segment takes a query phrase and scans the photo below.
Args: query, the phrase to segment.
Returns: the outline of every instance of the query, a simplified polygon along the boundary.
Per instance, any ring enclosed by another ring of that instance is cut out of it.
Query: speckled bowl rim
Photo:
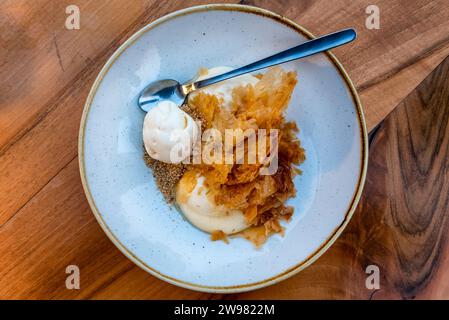
[[[298,264],[272,277],[256,282],[230,286],[207,286],[188,282],[168,276],[146,264],[136,256],[123,244],[117,238],[104,221],[102,215],[98,209],[89,188],[86,176],[84,155],[85,129],[92,102],[100,83],[118,57],[142,35],[156,26],[178,17],[193,13],[215,10],[224,11],[236,11],[263,16],[285,25],[309,39],[314,38],[313,34],[301,26],[289,19],[267,10],[256,7],[236,4],[210,4],[191,7],[176,11],[160,18],[142,28],[134,34],[120,46],[108,60],[98,75],[90,91],[85,104],[80,125],[78,151],[81,180],[89,204],[99,224],[109,238],[118,248],[121,252],[141,268],[158,278],[175,285],[192,290],[214,293],[233,293],[249,291],[265,287],[279,282],[298,273],[313,263],[335,242],[350,220],[360,199],[366,176],[368,161],[368,141],[366,125],[360,99],[352,82],[341,64],[332,53],[326,52],[327,57],[335,66],[352,96],[357,112],[360,129],[361,153],[361,164],[357,186],[342,222],[322,244],[318,249]]]

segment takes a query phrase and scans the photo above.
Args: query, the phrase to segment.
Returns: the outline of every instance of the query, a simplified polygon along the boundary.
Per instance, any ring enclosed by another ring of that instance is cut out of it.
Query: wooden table
[[[352,44],[333,51],[349,72],[361,96],[369,129],[381,123],[372,143],[368,176],[363,198],[348,228],[335,244],[314,264],[299,274],[276,285],[248,293],[224,296],[190,291],[167,284],[141,270],[119,252],[101,230],[90,210],[83,192],[78,171],[77,140],[80,117],[87,94],[96,76],[108,57],[134,32],[155,19],[175,10],[203,3],[199,1],[51,0],[9,0],[0,2],[0,298],[54,299],[77,298],[173,299],[248,298],[449,298],[449,247],[446,240],[449,227],[449,59],[431,74],[449,53],[449,8],[446,1],[397,0],[239,1],[280,13],[296,21],[317,35],[348,27],[356,27],[360,38]],[[81,10],[81,30],[67,30],[64,26],[66,17],[65,8],[75,2]],[[81,269],[81,290],[67,290],[65,268],[73,263]],[[371,264],[379,265],[381,278],[379,290],[367,290],[365,267]],[[366,7],[375,3],[380,9],[380,30],[365,28]],[[397,110],[384,120],[397,105]]]

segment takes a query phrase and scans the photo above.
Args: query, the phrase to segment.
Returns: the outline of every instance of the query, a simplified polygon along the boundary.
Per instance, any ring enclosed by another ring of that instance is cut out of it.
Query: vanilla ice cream
[[[196,185],[193,190],[190,191],[189,182],[182,178],[179,182],[177,187],[176,198],[177,203],[184,215],[193,225],[206,232],[211,233],[220,230],[227,234],[237,233],[249,227],[242,212],[243,211],[227,209],[223,206],[217,206],[208,194],[208,190],[204,185],[204,177],[200,176],[197,179]]]
[[[162,101],[148,112],[145,117],[143,127],[143,139],[145,148],[149,156],[155,159],[168,163],[179,163],[186,158],[192,153],[192,149],[198,138],[199,132],[198,126],[192,117],[182,110],[174,103],[170,101]]]

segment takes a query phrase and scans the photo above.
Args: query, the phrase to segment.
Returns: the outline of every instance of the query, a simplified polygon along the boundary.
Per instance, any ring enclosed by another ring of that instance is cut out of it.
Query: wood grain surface
[[[449,299],[449,245],[448,241],[449,221],[449,57],[433,72],[382,122],[371,144],[367,179],[361,201],[349,225],[331,249],[322,256],[317,263],[291,279],[270,288],[239,295],[238,298],[262,298],[268,295],[273,298],[326,298],[387,299],[423,299],[427,298]],[[372,291],[365,288],[366,268],[371,264],[380,268],[380,289]]]
[[[80,116],[87,94],[98,72],[109,56],[134,32],[155,19],[175,10],[204,3],[200,1],[159,1],[87,0],[77,1],[81,14],[81,30],[65,30],[65,8],[73,1],[39,0],[34,1],[14,0],[0,2],[0,298],[55,299],[73,298],[206,299],[223,297],[183,289],[167,284],[145,273],[122,255],[106,237],[93,217],[82,190],[78,169],[77,140]],[[259,6],[285,15],[318,35],[346,27],[356,27],[359,37],[353,44],[337,49],[335,53],[349,73],[361,95],[369,128],[376,126],[399,104],[400,108],[382,124],[370,153],[369,177],[362,203],[348,229],[333,247],[312,266],[296,276],[277,285],[242,295],[231,295],[224,298],[306,298],[449,297],[445,268],[449,261],[445,230],[447,234],[448,175],[447,84],[447,62],[416,90],[412,90],[449,54],[449,8],[445,1],[395,0],[373,1],[241,1],[241,3]],[[374,294],[364,288],[364,267],[371,263],[378,264],[382,274],[382,289]],[[72,263],[81,268],[81,290],[65,289],[65,267]],[[365,8],[371,4],[379,5],[381,15],[381,30],[365,29]],[[412,95],[400,103],[412,91]]]

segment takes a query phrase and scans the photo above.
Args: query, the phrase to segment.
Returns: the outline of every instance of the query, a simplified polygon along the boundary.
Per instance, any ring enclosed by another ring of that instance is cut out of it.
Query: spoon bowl
[[[141,109],[147,112],[158,103],[163,100],[168,100],[172,101],[178,105],[180,105],[184,102],[186,95],[183,91],[180,83],[175,80],[171,79],[165,79],[150,83],[146,88],[142,90],[140,97],[139,95],[138,103]]]

